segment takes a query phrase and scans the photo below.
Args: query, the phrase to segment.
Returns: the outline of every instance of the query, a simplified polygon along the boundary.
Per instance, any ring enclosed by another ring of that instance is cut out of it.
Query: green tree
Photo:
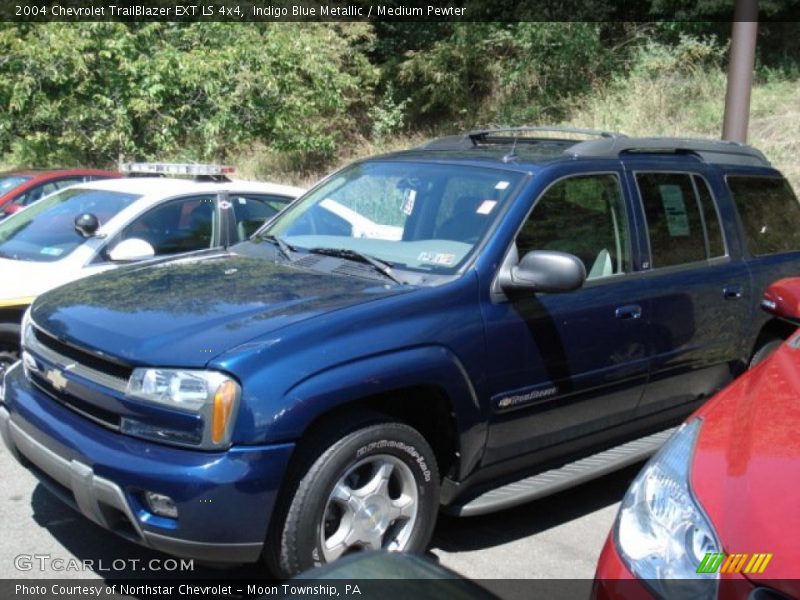
[[[76,164],[111,164],[119,157],[154,159],[178,155],[195,160],[224,159],[232,150],[259,140],[301,162],[329,158],[343,141],[366,127],[360,117],[368,112],[378,73],[365,57],[373,36],[367,24],[343,24],[332,27],[326,24],[122,23],[94,23],[18,25],[4,24],[0,30],[0,153],[11,153],[15,162],[31,165]]]
[[[411,51],[398,69],[398,77],[409,100],[409,107],[416,117],[434,119],[445,115],[467,124],[496,121],[519,122],[561,118],[565,98],[588,90],[612,68],[614,59],[611,46],[603,40],[604,25],[595,23],[556,23],[523,22],[519,23],[457,23],[450,36],[436,42],[427,51]]]

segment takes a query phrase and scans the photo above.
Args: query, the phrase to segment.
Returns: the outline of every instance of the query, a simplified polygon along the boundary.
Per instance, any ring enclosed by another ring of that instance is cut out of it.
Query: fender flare
[[[341,364],[313,374],[292,386],[286,393],[281,404],[285,409],[272,425],[279,434],[298,439],[313,422],[329,411],[369,397],[417,386],[436,386],[445,393],[452,407],[456,422],[459,458],[459,478],[474,469],[481,457],[486,440],[487,422],[471,379],[459,358],[444,346],[421,346],[367,357]]]

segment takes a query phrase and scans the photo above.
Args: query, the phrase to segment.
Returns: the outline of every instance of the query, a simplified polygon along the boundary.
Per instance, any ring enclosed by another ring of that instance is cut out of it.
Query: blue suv
[[[138,543],[172,554],[215,562],[264,561],[271,573],[282,577],[365,548],[419,552],[428,545],[439,510],[470,516],[514,506],[640,460],[656,449],[675,424],[790,333],[791,327],[757,310],[767,283],[800,272],[800,206],[785,179],[752,147],[719,141],[641,138],[586,131],[517,128],[478,131],[433,141],[419,148],[357,162],[331,175],[240,245],[126,267],[67,285],[39,297],[23,319],[22,359],[6,373],[0,396],[0,431],[9,450],[57,495],[96,523]]]

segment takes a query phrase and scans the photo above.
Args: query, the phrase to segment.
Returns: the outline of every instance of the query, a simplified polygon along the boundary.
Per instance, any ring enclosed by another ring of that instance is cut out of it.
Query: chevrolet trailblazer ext
[[[574,130],[547,135],[537,127],[475,132],[433,141],[420,148],[359,162],[330,176],[242,244],[124,268],[67,285],[39,297],[23,319],[22,360],[8,370],[0,396],[0,431],[9,450],[56,494],[93,521],[133,541],[171,554],[214,562],[264,561],[274,575],[285,576],[364,548],[419,552],[428,545],[439,508],[459,515],[475,515],[516,505],[639,460],[654,451],[678,422],[791,331],[757,309],[767,284],[800,271],[800,207],[784,177],[751,147],[717,141],[639,138]],[[358,231],[345,215],[361,215],[382,227]]]

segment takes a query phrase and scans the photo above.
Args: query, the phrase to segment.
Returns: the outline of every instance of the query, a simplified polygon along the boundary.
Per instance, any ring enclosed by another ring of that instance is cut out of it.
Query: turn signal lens
[[[236,384],[232,381],[225,381],[218,389],[214,397],[213,403],[212,424],[212,439],[213,443],[218,444],[225,438],[225,434],[232,414],[237,391]]]

